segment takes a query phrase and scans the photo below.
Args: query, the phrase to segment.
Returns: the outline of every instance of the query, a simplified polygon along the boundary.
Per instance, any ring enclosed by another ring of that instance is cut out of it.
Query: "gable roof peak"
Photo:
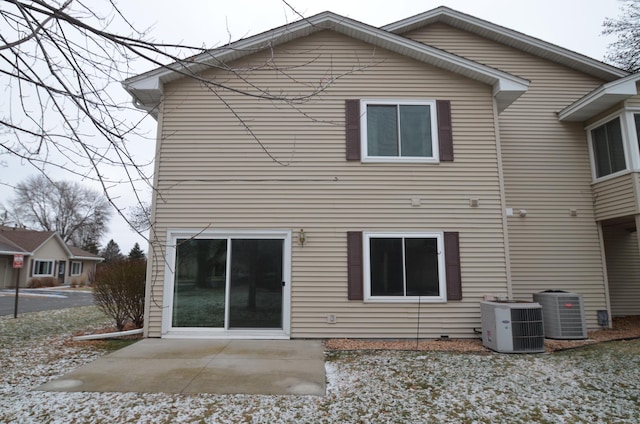
[[[380,28],[399,35],[435,23],[440,22],[526,52],[563,65],[607,81],[612,81],[630,74],[616,67],[570,50],[522,33],[458,11],[445,6],[442,6],[386,25]]]
[[[492,86],[498,109],[500,113],[528,89],[529,81],[511,74],[454,54],[404,37],[332,12],[327,11],[226,45],[195,56],[186,61],[176,62],[125,80],[123,85],[133,98],[135,106],[148,111],[155,117],[162,98],[164,84],[185,77],[192,77],[211,67],[215,67],[266,49],[325,30],[331,30],[346,36],[393,52]]]

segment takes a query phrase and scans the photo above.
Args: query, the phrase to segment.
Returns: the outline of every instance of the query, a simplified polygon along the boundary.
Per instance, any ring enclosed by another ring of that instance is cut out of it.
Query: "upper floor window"
[[[378,162],[438,162],[438,134],[436,108],[436,102],[432,100],[428,101],[416,101],[362,100],[362,112],[361,117],[363,161]]]
[[[600,178],[626,169],[624,146],[620,117],[618,117],[610,121],[591,130],[591,138],[595,168],[596,177]]]

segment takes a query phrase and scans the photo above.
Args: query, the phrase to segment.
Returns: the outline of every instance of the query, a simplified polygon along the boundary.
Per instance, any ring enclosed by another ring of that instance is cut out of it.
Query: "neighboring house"
[[[96,266],[103,258],[78,248],[64,244],[62,239],[56,232],[48,231],[36,231],[4,226],[0,226],[0,288],[14,288],[18,277],[18,270],[13,268],[13,259],[15,254],[20,254],[24,256],[23,267],[19,273],[20,287],[27,287],[33,278],[56,278],[59,284],[69,284],[74,281],[78,282],[85,281],[90,273],[95,272]]]
[[[531,301],[533,293],[551,289],[583,293],[588,328],[598,327],[597,311],[607,311],[610,316],[640,314],[640,253],[637,229],[640,224],[640,99],[636,86],[640,77],[571,51],[442,6],[378,29],[328,11],[129,79],[124,84],[138,106],[158,119],[153,226],[145,321],[148,337],[358,338],[471,337],[481,325],[480,304],[485,295]],[[280,95],[295,97],[288,103],[267,98]]]

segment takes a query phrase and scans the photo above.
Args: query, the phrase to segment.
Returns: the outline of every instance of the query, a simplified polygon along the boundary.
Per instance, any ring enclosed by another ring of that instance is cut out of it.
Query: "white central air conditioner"
[[[531,353],[544,352],[544,331],[541,305],[532,302],[496,301],[482,301],[481,305],[482,323],[482,338],[484,346],[501,353]]]
[[[533,294],[533,300],[541,305],[543,310],[543,317],[545,332],[545,337],[553,339],[587,339],[587,333],[583,303],[583,295],[561,291],[546,291]]]

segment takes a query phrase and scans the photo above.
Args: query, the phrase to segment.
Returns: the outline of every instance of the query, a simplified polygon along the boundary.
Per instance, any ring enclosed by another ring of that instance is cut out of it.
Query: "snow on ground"
[[[103,327],[107,321],[94,306],[21,315],[18,320],[8,317],[0,317],[0,423],[230,423],[241,422],[264,423],[387,423],[440,422],[489,423],[501,422],[608,423],[637,422],[640,415],[640,341],[606,343],[561,353],[521,355],[391,351],[328,352],[326,357],[327,393],[324,397],[310,396],[189,395],[121,393],[60,393],[32,391],[37,386],[60,376],[106,353],[104,343],[69,343],[69,334],[79,329]]]

